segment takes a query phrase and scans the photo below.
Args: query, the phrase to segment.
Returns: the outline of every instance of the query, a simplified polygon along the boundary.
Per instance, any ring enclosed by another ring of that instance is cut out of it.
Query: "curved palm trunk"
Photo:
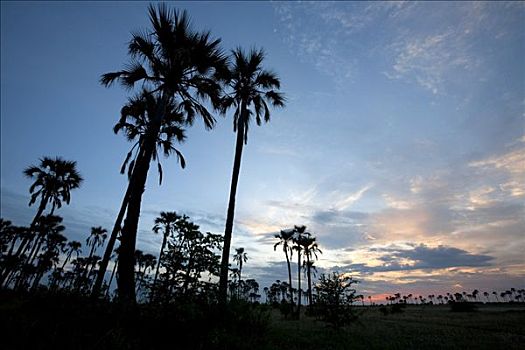
[[[292,282],[291,267],[289,258],[288,253],[288,248],[285,246],[284,248],[286,259],[288,271],[289,286],[289,290],[291,301],[292,305],[293,303],[293,289]]]
[[[235,204],[235,200],[240,170],[244,140],[244,136],[245,108],[245,103],[243,102],[241,106],[241,116],[238,121],[237,130],[236,147],[234,161],[228,208],[225,228],[224,243],[221,263],[219,289],[219,302],[225,304],[227,300],[228,265],[234,220]]]
[[[160,120],[157,120],[151,128],[150,134],[146,138],[144,145],[144,156],[136,165],[130,182],[131,188],[126,217],[122,231],[119,255],[119,260],[117,282],[119,294],[119,298],[125,303],[136,303],[135,282],[135,256],[137,232],[141,206],[142,196],[144,192],[148,173],[153,152],[156,145],[156,140],[160,127]]]
[[[74,250],[71,250],[66,257],[66,258],[62,266],[61,267],[61,268],[63,271],[65,267],[69,261],[72,255],[73,251]]]
[[[33,249],[30,254],[27,261],[29,261],[33,253],[33,251],[37,244],[38,240],[41,236],[38,234],[34,234],[32,238],[28,235],[22,240],[16,251],[15,256],[19,257],[24,254],[29,250],[31,246],[31,242],[33,241]],[[49,201],[49,196],[47,196],[41,200],[38,210],[30,225],[30,229],[33,229],[38,220],[42,215],[42,214],[45,209],[48,199]],[[2,283],[6,279],[11,271],[6,271],[2,279]]]
[[[118,235],[121,230],[122,221],[128,205],[130,192],[131,192],[131,178],[128,184],[127,189],[122,202],[121,207],[116,220],[102,259],[101,261],[99,270],[93,287],[92,294],[91,293],[92,298],[97,298],[100,293],[107,269]],[[137,158],[138,161],[140,161],[140,154]]]
[[[159,259],[156,267],[156,271],[154,276],[152,292],[151,293],[150,300],[151,302],[154,298],[155,291],[158,277],[159,271],[163,256],[164,249],[167,242],[167,238],[169,235],[169,228],[167,228],[167,232],[163,235],[163,239],[160,252],[159,255]]]

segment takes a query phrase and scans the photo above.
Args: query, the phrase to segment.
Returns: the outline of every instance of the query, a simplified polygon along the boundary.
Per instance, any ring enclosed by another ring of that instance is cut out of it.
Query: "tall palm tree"
[[[49,214],[38,218],[37,222],[33,226],[36,233],[36,237],[31,251],[27,257],[18,276],[17,283],[16,281],[15,289],[20,289],[23,287],[32,271],[32,265],[34,261],[39,253],[42,246],[50,236],[58,234],[65,230],[65,226],[61,225],[63,219],[61,217]]]
[[[274,244],[274,251],[276,250],[277,246],[282,244],[286,259],[288,272],[289,290],[290,298],[293,303],[293,293],[292,278],[291,271],[290,258],[292,254],[292,248],[290,244],[295,230],[281,230],[279,234],[274,236],[280,241]]]
[[[277,91],[280,87],[280,81],[275,73],[263,69],[262,64],[264,57],[264,50],[252,50],[247,54],[239,48],[233,51],[233,65],[230,70],[229,83],[230,92],[225,96],[223,104],[223,112],[232,107],[235,108],[233,119],[234,132],[236,132],[236,144],[232,176],[225,228],[224,243],[222,255],[219,290],[219,298],[222,303],[226,303],[228,272],[228,266],[234,219],[235,201],[242,157],[243,147],[247,142],[250,120],[254,115],[257,125],[261,125],[262,121],[269,122],[270,116],[269,104],[275,107],[283,107],[285,100],[282,94]]]
[[[243,247],[241,247],[236,249],[236,252],[233,258],[234,261],[236,261],[239,267],[239,282],[243,281],[242,280],[242,270],[243,262],[246,262],[248,259],[246,252],[245,252]]]
[[[71,190],[80,187],[83,180],[76,168],[76,162],[65,160],[59,157],[52,158],[48,157],[42,157],[39,165],[32,165],[25,169],[23,173],[27,177],[34,180],[33,184],[30,187],[29,191],[31,195],[29,206],[33,205],[40,198],[39,206],[30,226],[33,227],[42,215],[48,203],[53,204],[49,214],[53,215],[55,209],[62,207],[62,201],[69,205],[71,198]],[[20,256],[26,252],[29,247],[29,243],[37,238],[36,234],[32,236],[27,235],[20,244],[15,255]]]
[[[100,260],[100,257],[95,255],[94,254],[99,246],[103,246],[105,241],[107,238],[107,230],[100,227],[92,227],[90,236],[87,238],[86,242],[89,248],[91,245],[90,255],[89,253],[88,259],[91,264],[91,267],[87,276],[91,276],[91,274],[98,261]]]
[[[92,226],[90,235],[86,240],[87,246],[92,248],[91,249],[88,257],[90,260],[93,256],[95,252],[98,247],[103,245],[107,237],[107,230],[99,226],[100,227],[93,227]]]
[[[306,226],[303,225],[299,226],[294,226],[294,231],[293,240],[294,244],[293,249],[297,251],[298,258],[297,262],[298,280],[298,298],[297,313],[297,317],[300,318],[301,300],[302,296],[301,281],[301,253],[303,249],[302,245],[298,243],[304,238],[302,237],[311,235],[306,231]]]
[[[182,122],[191,125],[197,115],[202,117],[207,128],[212,128],[215,120],[203,103],[209,100],[215,109],[219,107],[222,88],[218,77],[226,71],[226,59],[219,47],[220,40],[211,40],[209,32],[199,33],[191,30],[186,12],[170,11],[163,3],[156,7],[149,5],[149,14],[152,30],[134,34],[128,48],[132,59],[127,68],[116,72],[104,74],[101,79],[102,84],[108,86],[117,81],[130,90],[139,82],[144,89],[139,97],[123,108],[122,128],[126,129],[129,140],[139,136],[135,162],[128,166],[130,192],[127,201],[127,213],[121,233],[121,248],[118,270],[118,286],[120,297],[124,300],[135,301],[133,268],[137,229],[142,198],[151,160],[156,160],[156,148],[161,147],[166,156],[174,152],[184,166],[182,155],[171,145],[174,140],[180,141],[184,138],[181,127]],[[137,123],[135,128],[128,128],[127,116],[133,116],[136,121],[143,120],[142,124]],[[143,134],[139,135],[134,131],[128,130],[142,130]],[[137,105],[142,106],[139,111],[134,109]]]
[[[172,232],[174,232],[176,223],[183,218],[175,212],[161,212],[159,217],[156,218],[154,222],[153,232],[157,233],[162,232],[163,238],[160,251],[153,282],[153,289],[151,295],[151,299],[153,299],[154,295],[160,267],[167,241],[168,238]]]
[[[308,235],[299,236],[297,243],[302,246],[303,252],[306,259],[305,264],[307,274],[308,288],[308,302],[311,307],[312,303],[312,296],[311,275],[311,271],[313,267],[315,270],[313,259],[318,260],[318,254],[322,254],[322,251],[320,250],[316,241],[316,237],[313,237],[308,234]]]

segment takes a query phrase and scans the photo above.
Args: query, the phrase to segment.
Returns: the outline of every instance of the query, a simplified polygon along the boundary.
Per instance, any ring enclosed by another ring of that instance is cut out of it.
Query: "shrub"
[[[317,288],[318,300],[315,313],[323,320],[327,322],[336,328],[346,325],[357,319],[357,316],[353,310],[352,304],[356,298],[356,290],[352,288],[352,284],[358,283],[352,277],[339,274],[335,272],[330,275],[321,274]]]

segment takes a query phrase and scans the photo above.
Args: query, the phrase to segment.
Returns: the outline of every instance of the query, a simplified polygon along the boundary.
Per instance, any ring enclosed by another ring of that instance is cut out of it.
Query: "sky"
[[[399,292],[426,295],[477,289],[485,291],[525,288],[525,4],[521,2],[175,2],[168,5],[189,11],[195,30],[210,30],[227,52],[237,47],[265,49],[265,66],[279,74],[287,101],[286,108],[273,110],[270,124],[252,128],[242,158],[232,248],[244,247],[250,260],[243,265],[243,278],[256,278],[263,287],[287,277],[284,253],[273,250],[276,232],[302,224],[317,237],[322,253],[317,264],[319,273],[334,271],[349,273],[360,281],[358,293],[378,297]],[[60,209],[69,239],[85,241],[92,226],[112,227],[126,187],[126,177],[118,172],[130,145],[121,135],[114,135],[112,128],[129,93],[119,87],[105,88],[98,83],[101,74],[121,69],[127,61],[127,44],[133,31],[149,27],[146,2],[1,2],[1,216],[18,225],[28,225],[37,208],[28,206],[30,180],[22,176],[23,169],[43,156],[59,156],[76,161],[85,183],[72,193],[72,204]],[[217,128],[207,132],[201,122],[188,129],[186,142],[180,146],[188,165],[183,171],[174,158],[163,160],[164,178],[160,187],[157,173],[150,171],[141,211],[138,248],[157,255],[162,239],[150,231],[160,211],[175,211],[189,215],[204,231],[223,233],[232,168],[235,139],[231,113],[217,118]]]

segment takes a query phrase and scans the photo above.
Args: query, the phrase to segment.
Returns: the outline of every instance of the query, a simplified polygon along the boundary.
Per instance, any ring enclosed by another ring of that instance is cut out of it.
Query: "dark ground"
[[[54,295],[25,296],[0,291],[0,348],[7,349],[253,349],[295,349],[299,350],[318,349],[525,349],[525,304],[503,304],[479,305],[476,312],[451,312],[448,305],[423,306],[409,305],[400,313],[383,315],[377,307],[356,307],[359,319],[349,326],[337,330],[314,318],[304,317],[300,321],[283,319],[278,311],[264,306],[254,307],[247,304],[230,305],[228,312],[222,313],[217,307],[189,302],[167,307],[153,306],[140,306],[134,309],[125,309],[116,304],[92,301],[78,296]]]

